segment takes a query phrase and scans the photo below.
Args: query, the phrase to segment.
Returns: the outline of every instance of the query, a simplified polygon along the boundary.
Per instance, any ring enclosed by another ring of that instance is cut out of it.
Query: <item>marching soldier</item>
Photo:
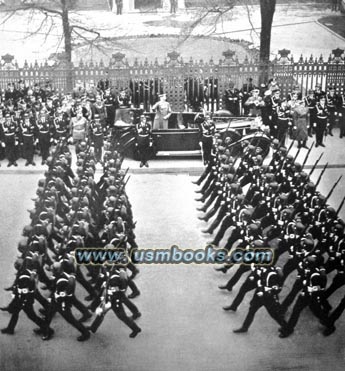
[[[39,328],[34,331],[38,334],[43,334],[42,340],[49,340],[54,332],[43,319],[38,316],[35,312],[33,306],[35,300],[36,282],[37,277],[36,277],[35,273],[27,269],[25,269],[19,274],[13,289],[14,300],[11,302],[9,310],[11,314],[11,319],[7,327],[0,331],[4,334],[13,334],[18,320],[20,311],[23,310],[26,314]]]
[[[313,255],[307,258],[310,268],[310,270],[308,274],[302,282],[303,288],[297,299],[290,317],[286,324],[281,327],[279,337],[284,338],[292,334],[302,311],[308,305],[314,315],[318,317],[322,321],[326,321],[327,317],[327,312],[322,307],[321,302],[324,288],[326,287],[327,277],[324,268],[317,268],[315,263],[316,259]]]
[[[257,288],[253,298],[250,303],[250,307],[247,315],[240,329],[233,330],[234,333],[242,333],[247,332],[254,319],[255,313],[264,305],[270,315],[281,326],[285,328],[286,324],[280,305],[278,295],[281,290],[281,277],[279,268],[273,267],[261,268],[262,273],[257,282]]]
[[[51,305],[49,311],[47,315],[47,323],[50,324],[55,313],[59,312],[64,319],[79,331],[81,332],[81,336],[76,339],[79,341],[84,341],[89,339],[90,335],[89,331],[85,328],[83,324],[75,318],[71,310],[73,302],[75,301],[75,296],[76,280],[74,276],[61,271],[61,264],[57,263],[54,263],[54,267],[56,274],[54,285],[54,289],[52,293],[51,300]]]
[[[141,316],[141,315],[136,306],[127,298],[125,293],[127,287],[126,276],[123,271],[111,268],[108,274],[107,281],[104,282],[103,287],[103,293],[101,299],[102,300],[101,305],[96,312],[97,316],[95,320],[89,328],[94,334],[101,324],[105,314],[109,309],[113,310],[114,314],[132,330],[132,332],[129,336],[134,339],[141,331],[140,327],[133,321]],[[133,317],[128,317],[124,309],[124,304],[133,312]]]

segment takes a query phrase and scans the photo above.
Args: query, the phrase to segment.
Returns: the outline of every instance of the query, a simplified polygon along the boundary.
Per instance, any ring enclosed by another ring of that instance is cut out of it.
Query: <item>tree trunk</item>
[[[268,80],[269,67],[270,59],[270,54],[271,34],[274,12],[275,12],[276,0],[260,0],[261,20],[260,48],[260,62],[261,68],[260,79],[260,83],[266,83]]]
[[[67,66],[66,87],[67,90],[70,91],[73,89],[74,82],[73,81],[73,76],[72,53],[72,35],[69,19],[69,3],[68,5],[69,0],[61,0],[62,16],[62,21],[64,40],[64,46]]]

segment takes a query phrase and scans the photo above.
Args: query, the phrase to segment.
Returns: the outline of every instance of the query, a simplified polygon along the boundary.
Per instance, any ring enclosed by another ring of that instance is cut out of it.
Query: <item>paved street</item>
[[[294,335],[287,339],[280,339],[277,335],[278,327],[262,308],[258,313],[248,334],[234,335],[231,330],[240,326],[248,308],[248,304],[252,294],[248,295],[237,313],[225,313],[220,307],[229,303],[237,292],[239,285],[230,294],[219,291],[216,287],[226,281],[226,277],[207,266],[141,266],[137,282],[142,294],[135,301],[143,315],[138,321],[143,330],[134,341],[128,337],[129,331],[110,311],[101,328],[88,342],[80,344],[76,340],[78,333],[58,316],[53,322],[56,333],[52,341],[44,342],[31,332],[34,326],[22,313],[14,336],[0,335],[0,369],[6,371],[28,370],[51,371],[70,370],[77,371],[81,370],[172,371],[179,370],[183,371],[236,370],[252,371],[287,370],[308,370],[312,371],[343,370],[345,357],[344,318],[337,323],[337,333],[326,339],[321,335],[322,328],[308,310],[303,313]],[[167,248],[174,244],[182,248],[202,248],[211,237],[204,237],[200,231],[205,224],[197,219],[195,192],[196,187],[191,182],[196,176],[190,176],[188,169],[195,168],[199,160],[191,161],[188,167],[188,160],[151,162],[153,172],[133,173],[128,184],[128,192],[137,224],[136,233],[139,246],[143,248]],[[3,165],[0,169],[0,190],[2,197],[0,216],[2,222],[0,246],[2,257],[0,265],[0,276],[1,288],[11,284],[14,272],[13,264],[16,254],[16,247],[22,228],[28,221],[27,209],[33,207],[30,198],[34,196],[37,180],[42,177],[43,171],[6,170]],[[327,170],[319,189],[325,193],[341,173],[345,175],[342,146],[344,142],[333,137],[325,151],[325,160],[340,167]],[[329,201],[336,208],[344,194],[345,176]],[[6,305],[10,299],[10,294],[0,289],[0,306]],[[8,314],[0,311],[0,328],[5,327],[9,318]],[[345,292],[343,287],[330,301],[335,306]],[[174,173],[165,173],[166,168],[175,169]],[[82,299],[86,294],[79,290],[78,295]],[[305,153],[301,151],[299,161],[303,160]],[[313,180],[317,178],[320,170],[316,170]],[[289,287],[292,282],[292,277],[286,282]],[[340,215],[345,218],[345,207]],[[316,149],[313,158],[321,152]],[[134,168],[137,164],[129,161]],[[283,296],[289,288],[284,288]],[[177,168],[181,164],[181,173]]]

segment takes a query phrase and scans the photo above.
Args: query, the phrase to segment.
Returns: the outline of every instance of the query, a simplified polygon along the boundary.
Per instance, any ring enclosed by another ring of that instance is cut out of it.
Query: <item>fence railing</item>
[[[240,62],[233,51],[228,50],[223,53],[224,58],[218,61],[210,60],[206,62],[193,60],[186,61],[176,52],[168,53],[167,58],[163,63],[143,61],[136,61],[129,65],[125,58],[125,54],[119,53],[113,54],[109,64],[89,62],[81,62],[77,65],[70,64],[63,61],[41,64],[36,62],[32,64],[26,63],[21,67],[14,61],[14,57],[10,55],[1,56],[0,71],[0,88],[5,89],[8,83],[23,80],[29,85],[36,83],[45,84],[48,79],[55,90],[62,93],[68,93],[78,81],[86,86],[90,84],[95,84],[102,79],[108,79],[114,88],[121,89],[129,88],[132,92],[133,102],[136,106],[143,106],[147,111],[157,98],[157,94],[164,92],[175,111],[184,111],[188,105],[194,107],[202,103],[210,110],[214,111],[222,108],[222,97],[231,80],[237,88],[242,88],[250,77],[254,85],[258,85],[262,67],[258,60],[251,60],[247,58]],[[277,56],[267,67],[269,77],[275,77],[284,96],[296,86],[304,93],[309,89],[314,89],[317,82],[321,85],[324,90],[330,85],[334,85],[338,93],[345,93],[345,59],[344,50],[339,48],[332,51],[328,58],[311,56],[294,59],[289,50],[280,50]]]

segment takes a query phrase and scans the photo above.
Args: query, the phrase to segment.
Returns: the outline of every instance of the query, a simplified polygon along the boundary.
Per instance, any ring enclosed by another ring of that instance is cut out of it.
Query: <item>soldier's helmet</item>
[[[301,172],[302,170],[302,165],[300,163],[296,162],[294,164],[294,170],[297,172]]]
[[[239,217],[240,221],[249,221],[251,219],[252,213],[250,210],[246,209],[245,209],[241,211],[240,212]]]
[[[26,251],[28,246],[27,245],[27,238],[22,238],[18,243],[18,245],[17,250],[22,254],[24,254]]]
[[[231,193],[235,195],[238,194],[242,194],[242,189],[238,183],[231,183],[230,185]]]
[[[314,242],[312,238],[306,238],[301,240],[301,246],[305,255],[308,256],[306,255],[312,254],[310,253],[314,250],[315,244],[314,246]]]
[[[69,274],[74,273],[75,271],[75,261],[73,257],[71,256],[66,256],[61,262],[61,267],[63,271]]]
[[[260,231],[259,226],[257,224],[251,223],[253,224],[248,225],[247,230],[249,236],[253,236],[254,238],[258,236]]]
[[[328,218],[332,218],[335,219],[336,217],[336,213],[335,209],[329,206],[328,206],[326,210],[326,214]]]
[[[19,271],[23,266],[24,261],[23,258],[17,258],[14,263],[14,266],[15,270]]]
[[[300,177],[303,182],[307,182],[309,180],[309,176],[306,172],[302,171],[300,173]]]
[[[334,233],[338,235],[338,236],[342,236],[344,233],[344,224],[339,222],[339,219],[334,226]]]
[[[257,239],[252,242],[252,246],[255,248],[264,248],[265,246],[265,245],[264,241],[260,240],[261,239]]]
[[[274,149],[278,149],[279,147],[279,140],[278,139],[274,139],[272,142],[272,146]]]
[[[305,189],[306,193],[310,193],[312,194],[314,193],[316,188],[314,183],[313,182],[309,182],[305,185]]]
[[[266,173],[264,176],[266,180],[266,182],[270,183],[274,181],[275,177],[276,176],[272,173]]]
[[[282,220],[290,221],[292,219],[293,213],[293,209],[289,208],[286,208],[282,210],[281,214]]]

